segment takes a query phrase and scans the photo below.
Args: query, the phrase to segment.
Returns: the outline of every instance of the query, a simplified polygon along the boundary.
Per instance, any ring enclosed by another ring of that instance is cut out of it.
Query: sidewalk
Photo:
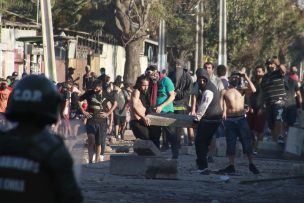
[[[255,163],[261,173],[260,175],[253,175],[248,169],[248,164],[246,158],[236,158],[236,175],[231,176],[215,175],[202,175],[192,172],[196,170],[195,159],[195,155],[180,155],[178,162],[178,180],[167,180],[145,179],[142,177],[120,176],[114,176],[109,173],[109,169],[110,161],[106,161],[95,164],[88,164],[84,163],[85,158],[87,151],[84,147],[85,133],[77,137],[77,143],[72,150],[74,158],[77,153],[73,153],[73,151],[78,150],[77,160],[82,160],[82,167],[80,175],[80,184],[86,202],[154,202],[166,203],[177,202],[258,202],[304,202],[304,179],[290,179],[242,184],[244,181],[276,178],[291,177],[300,175],[304,175],[304,162],[302,161],[259,158],[255,158]],[[210,169],[217,169],[225,167],[228,161],[226,157],[215,157],[215,163],[210,163]],[[166,157],[171,158],[170,150],[161,153]],[[79,157],[79,149],[84,150],[83,157]]]

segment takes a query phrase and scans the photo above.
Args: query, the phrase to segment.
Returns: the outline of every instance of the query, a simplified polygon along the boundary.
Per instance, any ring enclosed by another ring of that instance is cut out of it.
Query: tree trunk
[[[133,41],[126,45],[125,49],[126,53],[126,59],[125,63],[124,76],[123,75],[124,82],[134,84],[137,78],[141,73],[140,58],[141,53],[142,55],[144,39],[140,38],[139,40]]]

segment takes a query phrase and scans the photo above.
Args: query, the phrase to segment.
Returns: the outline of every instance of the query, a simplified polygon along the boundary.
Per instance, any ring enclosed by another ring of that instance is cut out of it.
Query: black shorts
[[[114,125],[121,125],[125,123],[126,121],[126,116],[122,116],[114,114]]]
[[[102,123],[97,123],[95,124],[91,123],[87,123],[86,126],[86,130],[87,134],[93,134],[95,137],[95,143],[96,145],[100,145],[104,146],[107,134],[107,123],[105,122],[100,122]]]

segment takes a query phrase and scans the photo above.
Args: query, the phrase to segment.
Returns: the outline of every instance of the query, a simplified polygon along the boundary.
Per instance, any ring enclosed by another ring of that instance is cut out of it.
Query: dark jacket
[[[198,101],[200,102],[200,101],[205,98],[201,98],[203,93],[208,90],[209,92],[210,90],[213,94],[213,98],[206,111],[203,117],[202,116],[202,120],[220,120],[222,117],[223,113],[222,109],[220,105],[220,93],[215,85],[211,82],[208,74],[207,71],[204,71],[204,75],[202,76],[207,79],[207,83],[204,89],[199,89],[199,97]]]
[[[176,72],[174,71],[172,72],[168,75],[169,77],[172,81],[174,83],[175,89],[176,94],[174,102],[174,106],[189,106],[190,95],[192,91],[193,82],[191,77],[187,69],[184,69],[184,71],[180,80],[181,81],[176,81],[176,76],[175,78]]]
[[[73,162],[72,158],[64,144],[63,140],[57,136],[49,133],[46,129],[33,135],[24,135],[24,133],[17,129],[13,129],[5,133],[0,132],[0,177],[3,181],[12,182],[14,181],[20,183],[13,187],[6,188],[0,187],[0,198],[6,202],[78,202],[82,202],[82,196],[74,177],[73,166]]]

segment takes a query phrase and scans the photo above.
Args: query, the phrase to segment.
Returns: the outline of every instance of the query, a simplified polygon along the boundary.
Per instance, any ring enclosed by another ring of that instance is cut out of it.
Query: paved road
[[[165,180],[145,179],[141,177],[116,176],[109,173],[109,161],[105,161],[97,164],[86,164],[85,159],[87,152],[84,146],[85,138],[85,134],[80,133],[75,140],[67,142],[77,163],[76,169],[81,187],[85,198],[85,202],[147,202],[171,203],[175,202],[179,203],[196,202],[288,202],[304,202],[304,179],[291,179],[276,181],[260,182],[249,184],[240,184],[245,180],[252,180],[272,178],[292,177],[300,173],[304,174],[304,161],[299,161],[259,158],[255,158],[255,162],[261,173],[260,175],[253,175],[248,169],[248,164],[245,158],[238,158],[236,164],[237,176],[205,175],[201,175],[193,172],[196,168],[194,163],[195,155],[181,155],[178,160],[178,180]],[[224,157],[215,157],[215,163],[210,164],[210,169],[218,169],[226,166],[228,160]],[[167,151],[162,154],[169,158],[171,153]]]
[[[237,172],[238,176],[229,176],[229,181],[224,181],[228,176],[212,175],[200,175],[191,171],[196,169],[194,162],[194,156],[188,155],[183,155],[179,157],[178,180],[160,180],[144,179],[140,177],[126,177],[109,175],[109,161],[97,164],[83,165],[81,177],[81,185],[86,202],[182,202],[211,202],[216,199],[220,202],[304,202],[304,180],[288,180],[265,182],[250,184],[240,184],[241,181],[248,180],[289,176],[295,175],[296,169],[304,166],[302,162],[290,162],[266,159],[259,159],[255,161],[261,171],[261,175],[253,175],[248,170],[246,160],[243,158],[237,161]],[[210,164],[213,169],[225,166],[227,160],[224,158],[217,157],[214,164]]]

